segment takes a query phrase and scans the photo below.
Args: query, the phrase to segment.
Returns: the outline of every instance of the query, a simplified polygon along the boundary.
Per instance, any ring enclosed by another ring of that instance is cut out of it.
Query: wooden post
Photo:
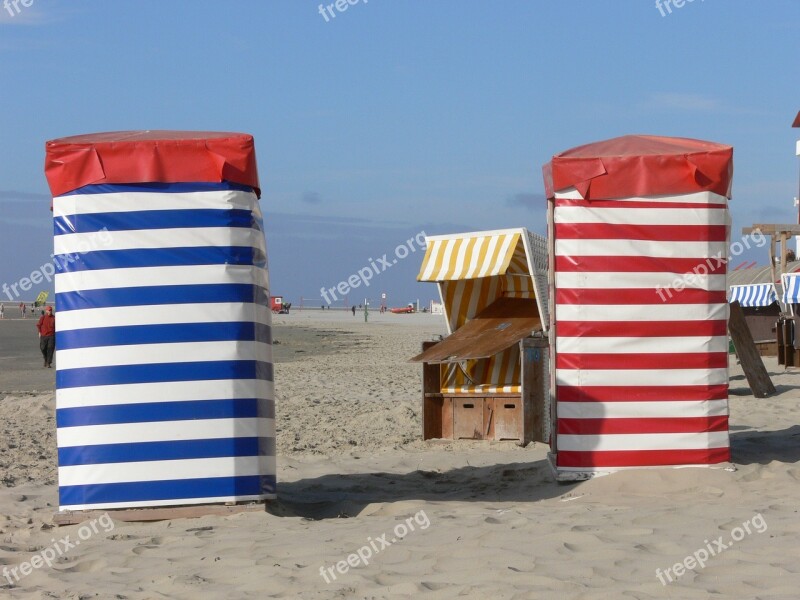
[[[422,418],[423,440],[443,437],[442,410],[443,400],[441,396],[441,368],[439,364],[423,363],[422,378]],[[421,344],[424,351],[439,342],[426,341]]]
[[[520,343],[522,366],[522,382],[523,435],[522,446],[532,441],[549,443],[547,404],[550,400],[547,396],[547,379],[549,375],[547,364],[549,347],[548,338],[524,338]]]
[[[764,365],[763,361],[756,348],[739,302],[736,301],[730,304],[730,317],[728,327],[737,353],[749,385],[755,397],[763,398],[776,393],[775,388]]]
[[[782,276],[786,271],[787,245],[787,236],[786,232],[781,232],[780,235],[781,250],[780,273],[779,277],[780,277],[782,281]]]

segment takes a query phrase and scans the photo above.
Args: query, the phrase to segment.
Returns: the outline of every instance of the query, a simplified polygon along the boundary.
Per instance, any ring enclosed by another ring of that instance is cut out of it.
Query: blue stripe
[[[93,445],[58,448],[58,463],[60,467],[100,464],[211,458],[253,456],[262,456],[271,457],[275,456],[275,438],[241,437],[197,440],[183,440],[163,442],[147,442]]]
[[[231,182],[224,181],[222,182],[197,182],[167,183],[157,182],[130,184],[100,184],[88,185],[62,195],[62,196],[130,192],[175,193],[210,192],[231,190],[255,193],[252,187]]]
[[[102,504],[122,502],[138,502],[142,503],[166,500],[196,499],[220,497],[251,496],[266,494],[274,494],[276,490],[276,477],[272,475],[228,477],[105,484],[65,486],[59,488],[60,506]]]
[[[230,399],[160,402],[117,405],[107,405],[57,409],[56,414],[56,423],[58,428],[97,425],[194,420],[248,418],[274,418],[274,401],[265,399],[246,398],[244,399]]]
[[[250,322],[214,322],[212,323],[195,323],[140,325],[82,329],[56,332],[57,347],[61,350],[95,347],[166,343],[225,341],[239,340],[244,341],[255,341],[272,344],[271,328],[265,324]]]
[[[273,364],[252,360],[232,360],[228,361],[217,361],[178,363],[167,363],[78,368],[56,371],[56,389],[91,386],[165,382],[194,381],[229,379],[260,379],[273,381]]]
[[[266,305],[268,301],[268,291],[260,286],[245,284],[200,284],[192,285],[155,286],[76,291],[56,294],[56,305],[59,312],[84,309],[127,306],[240,302]]]
[[[97,233],[104,229],[109,232],[139,230],[187,228],[258,228],[258,222],[250,210],[240,209],[170,209],[166,210],[156,210],[104,213],[78,214],[54,218],[54,235]]]
[[[223,264],[244,265],[255,265],[263,268],[266,264],[266,256],[260,249],[248,246],[210,246],[208,247],[193,247],[113,250],[104,250],[72,255],[56,255],[55,259],[63,272],[125,268],[176,266],[189,266]]]

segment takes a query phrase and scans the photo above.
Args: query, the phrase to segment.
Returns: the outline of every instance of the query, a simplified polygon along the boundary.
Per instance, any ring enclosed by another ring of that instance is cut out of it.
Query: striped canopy
[[[510,267],[521,238],[521,231],[510,231],[506,232],[479,232],[456,237],[446,236],[429,237],[427,249],[417,281],[456,281],[488,277],[506,274]],[[523,249],[512,271],[519,273],[527,273],[526,257]]]
[[[737,300],[742,307],[765,307],[777,302],[777,294],[774,285],[770,283],[764,284],[740,285],[730,286],[729,304]]]
[[[783,291],[782,301],[786,304],[795,304],[800,303],[800,274],[796,273],[791,273],[782,275]]]

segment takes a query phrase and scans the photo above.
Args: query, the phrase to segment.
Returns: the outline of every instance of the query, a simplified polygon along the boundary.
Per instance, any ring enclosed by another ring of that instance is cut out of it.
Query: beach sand
[[[765,360],[780,393],[769,399],[753,399],[739,368],[732,365],[731,414],[734,471],[698,468],[627,471],[576,484],[555,484],[545,461],[547,447],[538,443],[522,449],[512,443],[420,442],[420,367],[406,362],[426,339],[445,332],[442,316],[370,314],[370,323],[344,312],[303,311],[275,318],[279,499],[262,512],[148,523],[105,522],[51,566],[43,565],[12,585],[0,578],[1,598],[440,598],[543,599],[658,598],[797,598],[800,585],[800,465],[800,372],[784,373],[773,358]],[[83,526],[50,527],[57,500],[53,391],[18,391],[8,359],[0,359],[0,428],[0,566],[11,570],[67,537],[77,540]],[[709,546],[717,553],[683,574],[663,572]],[[343,575],[334,566],[365,547],[375,549]],[[7,348],[10,330],[0,321],[0,339]]]

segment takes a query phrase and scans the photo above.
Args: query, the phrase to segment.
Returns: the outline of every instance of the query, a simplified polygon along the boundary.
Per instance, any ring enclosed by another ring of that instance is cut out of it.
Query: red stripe
[[[728,368],[728,352],[704,353],[657,353],[651,354],[639,353],[603,354],[571,353],[559,353],[556,358],[556,369],[621,369],[625,370],[646,369],[699,369]]]
[[[591,223],[556,223],[554,227],[555,231],[555,239],[596,239],[664,241],[680,242],[679,241],[727,242],[727,227],[723,225],[642,225]]]
[[[663,272],[679,274],[697,273],[702,274],[726,274],[726,259],[718,260],[712,257],[690,258],[675,258],[636,256],[555,256],[555,270],[561,272]]]
[[[698,203],[664,202],[644,201],[594,200],[585,200],[555,199],[555,207],[568,207],[573,206],[593,208],[646,209],[658,208],[671,209],[727,209],[728,205],[717,203],[712,204]]]
[[[713,417],[653,418],[598,418],[586,419],[558,418],[558,433],[576,435],[634,434],[683,433],[698,433],[728,431],[728,416],[715,416]]]
[[[569,386],[557,386],[557,392],[558,402],[615,402],[638,401],[703,401],[728,399],[728,384],[718,385],[670,386],[585,386],[581,387]]]
[[[624,305],[651,304],[655,305],[668,304],[726,304],[727,300],[725,291],[711,291],[685,288],[680,291],[670,288],[626,288],[604,289],[576,288],[558,288],[555,294],[556,304],[590,305]]]
[[[718,336],[727,335],[727,320],[706,320],[704,321],[558,321],[556,325],[557,335],[563,337],[659,337]]]
[[[711,448],[705,449],[615,451],[558,451],[557,456],[557,467],[585,468],[596,467],[626,467],[713,464],[730,461],[730,448]]]

